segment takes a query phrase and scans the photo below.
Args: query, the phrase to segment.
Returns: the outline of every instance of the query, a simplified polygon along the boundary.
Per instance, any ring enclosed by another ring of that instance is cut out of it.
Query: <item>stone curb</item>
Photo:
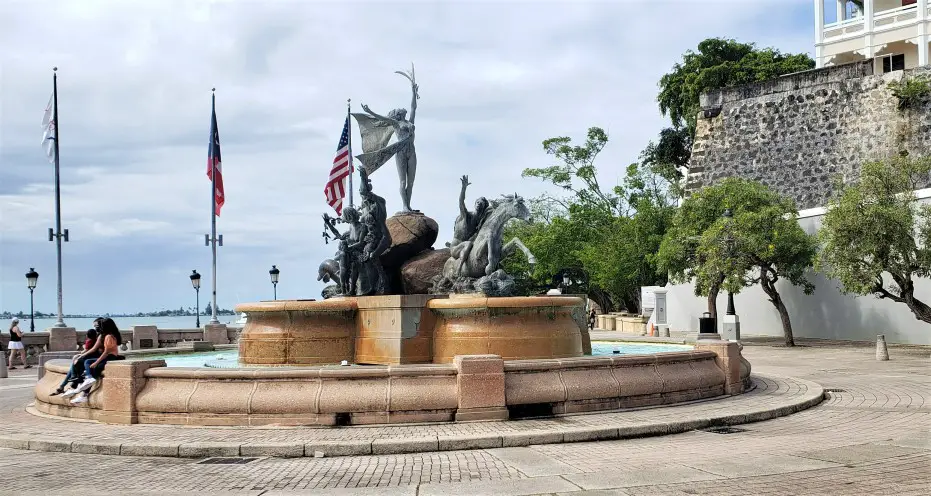
[[[823,401],[825,394],[823,387],[814,382],[793,378],[792,380],[805,385],[807,390],[804,394],[790,398],[789,403],[766,409],[752,409],[739,413],[699,418],[687,418],[673,422],[628,424],[590,428],[568,428],[560,430],[515,432],[498,435],[435,436],[403,439],[337,440],[285,443],[162,442],[158,441],[122,443],[114,440],[77,440],[44,436],[12,435],[0,436],[0,448],[55,452],[87,453],[130,456],[152,456],[194,458],[218,456],[282,457],[347,456],[414,453],[426,452],[527,446],[537,444],[552,444],[647,437],[681,433],[703,428],[744,424],[768,420],[793,414],[817,405]]]

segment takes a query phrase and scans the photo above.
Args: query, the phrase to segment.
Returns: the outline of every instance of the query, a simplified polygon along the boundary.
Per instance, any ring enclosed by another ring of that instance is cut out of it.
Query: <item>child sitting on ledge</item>
[[[98,318],[94,320],[94,328],[87,330],[84,345],[84,349],[82,353],[74,358],[72,364],[65,378],[58,387],[50,396],[56,396],[64,393],[69,381],[74,389],[81,381],[83,366],[83,359],[92,356],[95,358],[100,354],[94,354],[95,349],[101,347],[102,343],[98,344],[98,332],[96,328],[103,319]]]
[[[98,380],[105,366],[108,361],[125,359],[125,357],[118,354],[119,347],[122,343],[121,335],[114,321],[110,318],[105,318],[100,323],[99,333],[102,340],[103,348],[100,356],[95,358],[84,359],[84,381],[70,394],[84,393],[71,400],[71,404],[76,405],[86,403],[88,398],[86,393]]]

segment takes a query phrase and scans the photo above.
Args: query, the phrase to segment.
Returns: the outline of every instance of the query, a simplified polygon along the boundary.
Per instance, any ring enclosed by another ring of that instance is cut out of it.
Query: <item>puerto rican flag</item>
[[[216,173],[214,196],[215,215],[220,216],[220,211],[225,202],[224,190],[222,177],[221,156],[217,120],[215,110],[215,94],[212,98],[212,110],[210,139],[208,148],[207,177],[213,181],[213,174]]]

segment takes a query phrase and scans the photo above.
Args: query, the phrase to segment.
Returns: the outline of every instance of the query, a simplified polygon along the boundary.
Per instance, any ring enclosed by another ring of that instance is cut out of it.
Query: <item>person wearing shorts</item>
[[[13,364],[13,359],[18,349],[21,359],[24,370],[32,367],[27,364],[26,351],[22,341],[23,334],[18,325],[19,321],[17,318],[13,318],[9,330],[10,338],[8,346],[10,350],[8,365],[8,370],[14,370],[17,368]]]

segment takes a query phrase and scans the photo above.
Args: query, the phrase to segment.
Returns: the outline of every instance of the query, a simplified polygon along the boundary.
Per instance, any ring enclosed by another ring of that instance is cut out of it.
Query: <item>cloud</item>
[[[51,89],[51,66],[59,66],[63,226],[70,229],[72,241],[64,246],[65,311],[74,312],[135,311],[189,305],[189,269],[209,274],[209,250],[203,246],[203,234],[209,231],[209,182],[205,175],[211,87],[216,89],[227,201],[217,225],[226,245],[219,249],[219,306],[269,297],[268,267],[276,263],[282,270],[279,294],[285,298],[317,298],[316,265],[334,250],[322,242],[323,188],[349,98],[381,112],[410,105],[410,87],[394,71],[415,65],[421,90],[417,118],[418,169],[412,204],[441,224],[440,245],[450,237],[460,174],[471,175],[470,199],[518,191],[528,197],[546,190],[538,181],[519,177],[524,168],[549,164],[540,144],[547,137],[566,135],[580,139],[593,124],[607,129],[612,140],[599,161],[601,184],[612,185],[665,123],[655,104],[656,82],[687,50],[708,36],[727,36],[793,51],[811,51],[810,1],[708,2],[366,2],[93,1],[63,2],[12,0],[0,5],[0,256],[0,309],[19,310],[29,305],[22,274],[33,265],[42,274],[36,304],[46,312],[55,307],[55,253],[45,231],[54,224],[52,170],[39,147],[41,114]],[[396,176],[390,163],[372,177],[376,191],[387,199],[390,212],[399,210]]]

